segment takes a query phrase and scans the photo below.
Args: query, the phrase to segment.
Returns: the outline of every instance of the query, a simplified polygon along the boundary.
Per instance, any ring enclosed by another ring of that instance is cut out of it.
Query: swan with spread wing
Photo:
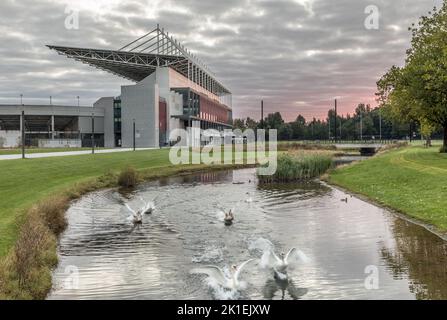
[[[150,201],[149,202],[145,201],[141,196],[140,199],[143,203],[144,205],[141,210],[144,214],[152,214],[155,209],[155,205],[154,202]]]
[[[224,221],[225,225],[227,225],[228,226],[233,224],[234,219],[234,215],[232,210],[231,210],[227,213],[225,213]]]
[[[126,202],[125,206],[130,213],[132,213],[132,220],[134,224],[142,224],[143,217],[141,212],[143,212],[140,210],[136,211],[131,208],[130,207]]]
[[[191,273],[198,274],[205,274],[211,279],[218,283],[217,284],[226,289],[234,290],[238,290],[242,287],[240,279],[239,279],[244,268],[255,259],[251,259],[238,266],[232,266],[230,270],[230,276],[226,273],[220,268],[216,266],[206,266],[198,268],[192,270]]]
[[[275,277],[282,279],[287,278],[287,271],[289,267],[293,267],[296,264],[300,262],[308,262],[309,259],[307,257],[302,251],[295,249],[297,248],[293,248],[286,254],[283,252],[278,256],[272,249],[265,251],[261,259],[261,265],[268,267],[273,269]]]

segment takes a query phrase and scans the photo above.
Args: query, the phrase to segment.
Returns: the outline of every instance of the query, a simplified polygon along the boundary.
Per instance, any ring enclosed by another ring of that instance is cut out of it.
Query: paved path
[[[67,156],[82,155],[91,154],[91,150],[85,150],[81,151],[73,151],[61,152],[39,153],[34,153],[26,154],[26,158],[30,159],[35,158],[58,157]],[[115,149],[107,149],[95,150],[95,154],[113,153],[120,152],[124,152],[133,151],[133,148],[117,148]],[[0,160],[13,160],[22,158],[22,154],[14,154],[10,155],[0,155]],[[137,151],[146,150],[153,150],[156,148],[137,148]]]

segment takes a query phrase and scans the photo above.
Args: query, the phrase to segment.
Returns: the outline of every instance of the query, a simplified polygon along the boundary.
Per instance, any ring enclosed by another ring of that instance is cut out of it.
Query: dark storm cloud
[[[83,104],[92,104],[98,97],[117,95],[126,81],[60,56],[46,48],[44,44],[49,44],[116,49],[153,28],[158,23],[204,60],[224,83],[233,91],[234,116],[258,116],[260,99],[265,99],[267,111],[281,111],[289,121],[300,113],[308,118],[324,116],[335,97],[339,97],[342,112],[351,112],[358,102],[374,103],[375,81],[393,64],[402,64],[409,41],[408,26],[420,16],[439,4],[441,0],[428,0],[423,2],[416,0],[334,0],[218,1],[160,1],[138,0],[128,1],[100,0],[92,1],[82,0],[74,2],[80,10],[80,30],[67,30],[64,25],[68,0],[3,0],[0,4],[0,67],[0,103],[16,103],[21,92],[30,103],[47,102],[51,94],[56,103],[75,103],[75,97],[80,94]],[[369,5],[377,5],[380,11],[380,30],[365,30],[365,8]]]

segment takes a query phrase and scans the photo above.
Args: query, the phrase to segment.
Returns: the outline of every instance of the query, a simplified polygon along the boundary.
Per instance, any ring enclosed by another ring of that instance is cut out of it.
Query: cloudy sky
[[[121,85],[129,83],[124,80],[63,57],[46,48],[44,44],[52,44],[83,47],[117,49],[153,28],[158,23],[205,61],[221,80],[233,93],[234,116],[259,118],[260,100],[264,99],[266,112],[280,111],[285,119],[292,120],[300,113],[307,118],[325,116],[335,97],[339,99],[340,112],[349,113],[361,102],[375,104],[374,93],[376,80],[393,64],[402,65],[410,39],[407,27],[420,16],[440,4],[441,0],[209,0],[184,0],[178,1],[156,0],[0,0],[0,103],[18,103],[20,93],[24,93],[24,103],[49,103],[50,94],[55,104],[76,104],[76,96],[81,96],[81,105],[91,105],[98,97],[119,95]],[[365,28],[365,8],[371,5],[377,6],[380,14],[378,30]],[[79,10],[79,30],[66,29],[65,20],[74,10]]]

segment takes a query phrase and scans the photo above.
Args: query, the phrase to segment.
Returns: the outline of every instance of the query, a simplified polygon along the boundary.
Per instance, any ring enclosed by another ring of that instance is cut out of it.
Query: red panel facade
[[[167,103],[164,101],[160,100],[159,103],[159,129],[160,133],[165,133],[167,130]]]
[[[210,99],[201,95],[200,96],[200,118],[204,120],[212,122],[227,123],[229,122],[229,109],[225,106],[216,101]]]

